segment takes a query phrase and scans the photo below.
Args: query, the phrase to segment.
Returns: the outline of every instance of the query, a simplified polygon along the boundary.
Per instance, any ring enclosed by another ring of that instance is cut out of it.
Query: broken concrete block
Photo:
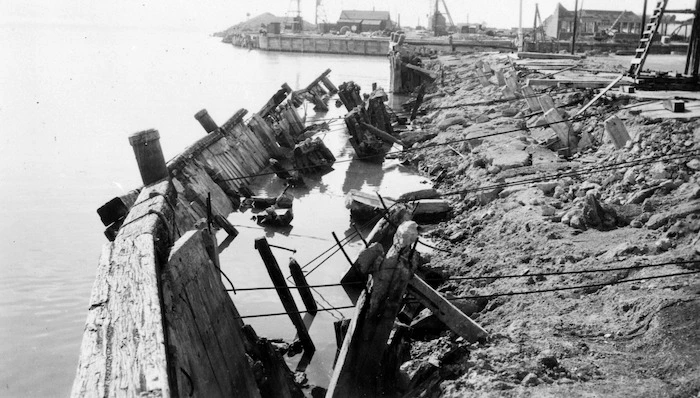
[[[501,93],[504,99],[515,99],[516,97],[514,92],[510,87],[506,86],[505,86],[501,88]]]
[[[563,118],[560,114],[557,109],[551,109],[545,113],[544,116],[548,123],[550,128],[555,131],[559,140],[565,147],[572,148],[576,148],[578,139],[573,133],[571,123]]]
[[[663,104],[664,108],[673,112],[676,113],[684,112],[685,110],[685,102],[681,100],[669,99],[663,101]]]
[[[580,134],[580,139],[577,147],[578,151],[581,151],[586,149],[592,146],[593,144],[593,140],[591,136],[588,132],[585,131]]]
[[[529,86],[525,86],[521,88],[521,89],[525,99],[528,104],[528,106],[532,112],[536,112],[542,109],[533,89]]]
[[[506,85],[506,82],[504,74],[502,70],[500,69],[495,72],[499,88]]]
[[[551,109],[555,108],[554,102],[551,96],[547,94],[540,96],[538,99],[541,109],[545,112]]]
[[[627,142],[631,139],[628,132],[621,119],[615,115],[614,115],[604,121],[605,127],[605,131],[606,135],[610,138],[617,149],[619,149],[625,146]]]

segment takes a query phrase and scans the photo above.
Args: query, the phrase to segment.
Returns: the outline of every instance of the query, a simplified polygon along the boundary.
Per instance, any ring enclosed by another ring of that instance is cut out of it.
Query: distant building
[[[337,25],[337,29],[340,30],[346,26],[353,32],[357,33],[364,32],[381,31],[392,28],[393,24],[390,18],[390,13],[387,11],[374,11],[352,10],[343,10],[340,15]]]
[[[628,36],[632,38],[640,36],[642,27],[642,17],[630,11],[586,10],[581,10],[579,13],[578,35],[582,38],[599,36],[613,30],[620,36]],[[574,11],[568,10],[558,3],[552,15],[546,18],[543,22],[546,36],[561,40],[567,40],[571,38],[573,34],[574,20]]]

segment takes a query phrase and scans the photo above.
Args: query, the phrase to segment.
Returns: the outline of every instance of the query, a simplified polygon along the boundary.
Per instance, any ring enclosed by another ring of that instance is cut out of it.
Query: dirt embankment
[[[413,124],[423,129],[412,138],[434,137],[414,145],[425,148],[405,155],[405,160],[429,176],[443,193],[453,192],[454,216],[424,233],[445,251],[436,251],[427,266],[449,277],[485,276],[489,278],[450,280],[438,288],[445,295],[464,298],[455,302],[492,334],[489,343],[469,345],[444,328],[431,329],[412,344],[411,359],[401,367],[411,396],[624,397],[635,396],[680,397],[698,396],[700,389],[700,274],[653,278],[699,270],[698,260],[700,221],[700,122],[649,120],[630,106],[636,99],[604,97],[571,126],[578,137],[588,132],[594,144],[564,161],[544,145],[551,143],[553,132],[547,126],[525,129],[542,123],[537,115],[526,117],[530,112],[524,99],[480,105],[468,105],[502,97],[497,84],[486,87],[478,82],[474,64],[481,59],[495,68],[509,68],[504,55],[469,55],[443,63],[445,81],[423,107],[428,111]],[[565,117],[572,117],[595,93],[589,90],[554,89],[549,92]],[[606,138],[603,121],[613,114],[624,120],[632,140],[618,150]],[[587,59],[588,68],[601,68],[598,59]],[[486,139],[477,137],[503,131]]]

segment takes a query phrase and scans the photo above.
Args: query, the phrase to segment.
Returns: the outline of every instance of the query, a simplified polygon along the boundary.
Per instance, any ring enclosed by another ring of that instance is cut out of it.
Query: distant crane
[[[610,39],[614,38],[618,31],[615,27],[623,16],[627,12],[626,10],[619,14],[619,15],[613,23],[607,28],[601,30],[595,33],[594,40],[603,40]]]
[[[545,37],[544,27],[541,18],[538,6],[536,2],[535,8],[535,12],[533,28],[533,37],[532,39],[535,44],[541,41],[544,41]]]

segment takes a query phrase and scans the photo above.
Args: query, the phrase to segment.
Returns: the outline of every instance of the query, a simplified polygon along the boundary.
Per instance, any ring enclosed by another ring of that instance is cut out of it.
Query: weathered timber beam
[[[526,79],[526,85],[533,86],[554,86],[572,88],[605,88],[610,82],[607,80],[593,80],[571,79]],[[617,87],[628,83],[619,81],[612,87]]]
[[[414,255],[413,246],[418,238],[417,225],[410,221],[402,224],[398,229],[392,246],[384,260],[372,273],[371,288],[362,293],[357,303],[355,313],[347,332],[329,386],[327,396],[335,398],[375,396],[383,387],[382,359],[387,348],[387,343],[409,281],[418,264],[418,256]]]
[[[163,180],[142,190],[114,241],[104,245],[95,282],[90,299],[87,319],[82,341],[79,361],[71,393],[71,397],[148,395],[170,397],[171,382],[168,370],[164,323],[158,286],[159,270],[167,256],[168,248],[175,237],[172,228],[173,212],[168,202],[173,199],[174,191],[169,180]]]
[[[331,73],[331,69],[330,68],[326,70],[314,80],[306,87],[305,91],[308,91],[315,86],[325,78]]]
[[[400,140],[383,131],[376,127],[375,127],[368,123],[362,122],[361,124],[370,132],[376,136],[384,141],[389,143],[401,145],[403,148],[404,143]]]
[[[576,59],[576,60],[585,58],[585,56],[578,55],[562,54],[549,53],[529,52],[518,52],[517,54],[519,59]]]
[[[279,89],[261,109],[257,114],[264,118],[278,106],[282,103],[292,91],[290,87],[285,82],[280,90]]]
[[[260,393],[246,355],[238,312],[225,289],[211,253],[207,251],[207,246],[216,245],[215,238],[206,230],[187,231],[173,246],[167,264],[163,269],[162,282],[164,316],[167,327],[169,363],[180,396],[221,397],[237,397],[260,398]]]
[[[431,71],[417,66],[409,63],[406,63],[404,66],[409,69],[419,72],[429,77],[434,80],[437,79],[438,75],[437,73]]]
[[[488,333],[481,326],[466,315],[418,276],[415,274],[408,284],[408,292],[433,313],[442,322],[453,331],[469,342],[475,342],[482,341],[488,337]]]

